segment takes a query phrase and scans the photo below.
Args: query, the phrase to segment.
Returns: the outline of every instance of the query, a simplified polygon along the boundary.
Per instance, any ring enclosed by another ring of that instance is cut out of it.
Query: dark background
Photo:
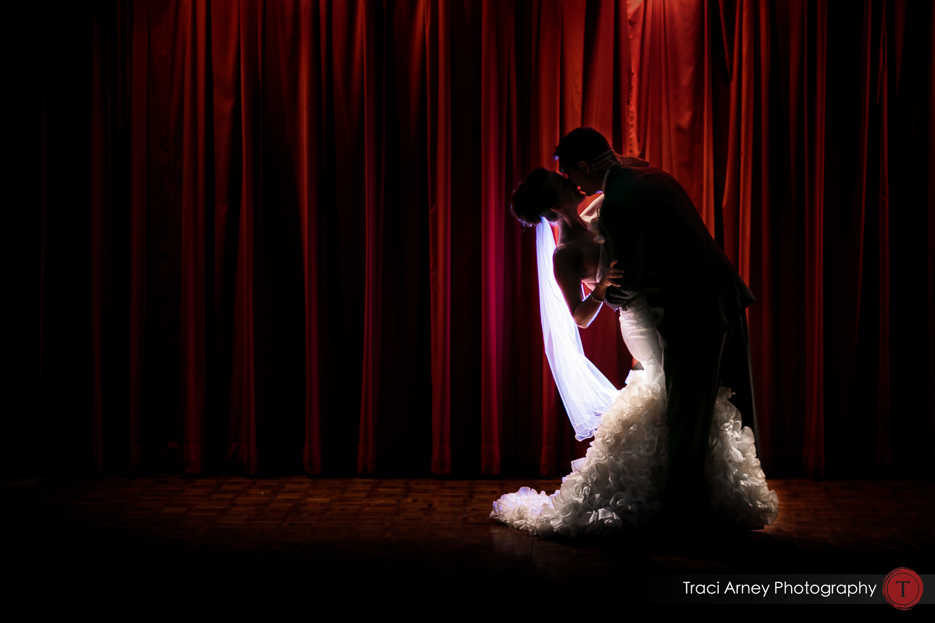
[[[552,150],[563,133],[583,124],[601,129],[619,152],[639,155],[677,176],[757,297],[750,318],[762,460],[768,476],[917,478],[933,475],[935,196],[932,4],[927,2],[391,1],[139,1],[12,8],[6,105],[11,133],[6,235],[8,332],[3,468],[6,474],[183,473],[445,475],[556,474],[580,454],[543,357],[535,280],[534,237],[506,213],[511,188],[534,166],[553,166]],[[607,310],[583,336],[587,353],[618,386],[631,363]]]

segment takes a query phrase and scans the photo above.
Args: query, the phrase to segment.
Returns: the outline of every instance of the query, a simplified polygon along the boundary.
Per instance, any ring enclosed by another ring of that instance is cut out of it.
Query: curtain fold
[[[505,301],[503,261],[505,240],[504,236],[508,215],[504,209],[509,185],[505,178],[515,154],[508,153],[508,108],[515,100],[512,82],[513,28],[511,7],[503,3],[482,3],[480,10],[480,53],[482,69],[480,88],[480,145],[483,161],[480,171],[481,213],[480,267],[482,288],[481,293],[481,443],[480,472],[486,475],[500,473],[503,396],[505,391],[504,348]]]
[[[23,6],[23,33],[40,52],[20,62],[22,182],[32,196],[13,225],[24,232],[9,247],[29,267],[12,282],[25,336],[13,349],[22,365],[13,434],[21,443],[4,458],[4,470],[21,473],[61,469],[95,473],[186,472],[449,475],[556,474],[585,449],[575,443],[542,352],[535,279],[535,240],[507,211],[511,191],[532,167],[557,167],[551,155],[560,136],[581,124],[597,127],[619,152],[640,156],[677,177],[758,300],[748,311],[762,459],[768,474],[839,478],[931,473],[935,422],[935,302],[934,11],[929,3],[871,0],[845,4],[825,2],[558,0],[214,1],[117,0],[55,13]],[[612,313],[605,309],[582,335],[586,352],[614,383],[621,384],[631,363]]]
[[[451,355],[451,238],[452,218],[447,208],[451,203],[451,61],[451,17],[446,3],[423,2],[423,29],[426,62],[427,162],[436,164],[428,176],[428,210],[430,242],[429,279],[432,346],[431,352],[432,438],[431,470],[433,474],[444,475],[451,473],[451,376],[452,372]]]

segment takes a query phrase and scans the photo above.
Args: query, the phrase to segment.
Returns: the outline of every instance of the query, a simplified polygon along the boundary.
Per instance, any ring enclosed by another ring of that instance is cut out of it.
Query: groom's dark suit
[[[653,312],[663,347],[663,361],[668,399],[667,416],[670,427],[670,468],[667,503],[671,511],[686,505],[693,507],[702,502],[704,459],[718,385],[729,386],[735,393],[734,404],[740,408],[744,423],[755,430],[745,309],[755,298],[709,233],[686,192],[673,177],[652,167],[625,168],[611,170],[606,180],[599,224],[605,242],[601,254],[605,269],[613,259],[623,271],[620,288],[609,288],[605,299],[612,307],[625,307],[637,294],[644,294]]]

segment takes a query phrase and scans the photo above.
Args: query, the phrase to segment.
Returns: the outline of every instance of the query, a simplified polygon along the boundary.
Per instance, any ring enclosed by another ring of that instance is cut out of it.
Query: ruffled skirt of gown
[[[568,536],[607,534],[650,525],[662,508],[660,500],[668,466],[668,438],[665,391],[644,372],[633,371],[628,379],[628,383],[602,417],[585,457],[572,462],[573,472],[564,478],[560,489],[550,495],[525,487],[494,502],[491,517],[511,526],[545,537],[557,534]],[[707,515],[726,525],[744,529],[758,528],[770,524],[778,515],[778,497],[768,487],[756,453],[752,430],[742,426],[739,412],[728,400],[731,391],[722,387],[719,392],[712,421],[706,465],[706,477],[710,494]]]

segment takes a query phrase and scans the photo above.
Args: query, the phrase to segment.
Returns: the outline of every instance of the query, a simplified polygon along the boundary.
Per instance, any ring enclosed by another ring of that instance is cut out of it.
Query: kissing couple
[[[768,488],[756,454],[752,381],[745,310],[755,299],[705,226],[686,191],[672,176],[637,158],[618,157],[600,131],[579,127],[562,138],[555,152],[564,175],[541,168],[531,172],[512,195],[512,212],[523,224],[536,227],[540,306],[544,343],[556,384],[579,439],[594,437],[585,457],[574,462],[560,489],[550,496],[525,487],[494,502],[492,518],[541,536],[601,534],[639,527],[696,524],[753,529],[770,524],[778,514],[778,497]],[[584,355],[577,329],[588,325],[604,305],[618,311],[622,338],[638,363],[619,392]],[[579,214],[585,195],[601,195]]]

